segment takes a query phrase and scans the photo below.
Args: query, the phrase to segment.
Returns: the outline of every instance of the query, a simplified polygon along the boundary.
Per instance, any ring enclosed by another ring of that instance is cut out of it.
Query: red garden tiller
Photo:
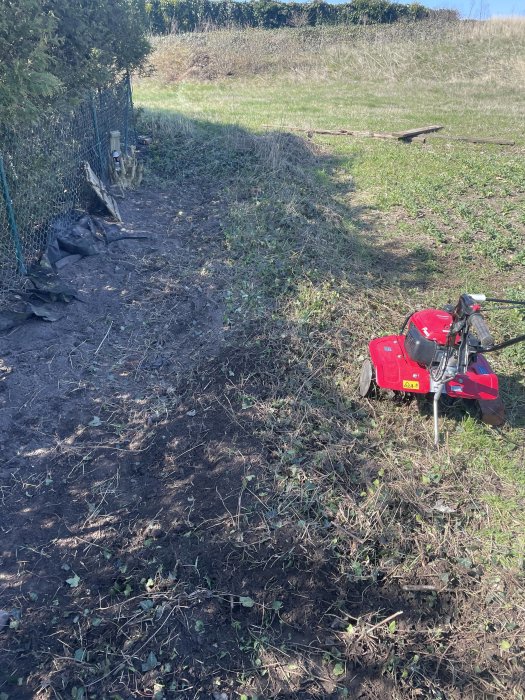
[[[375,338],[369,344],[370,359],[364,361],[361,371],[359,389],[362,397],[370,396],[379,388],[397,392],[421,394],[433,393],[434,435],[436,447],[439,443],[438,405],[442,393],[452,398],[470,399],[478,402],[484,421],[492,425],[502,425],[505,420],[504,406],[498,391],[498,378],[483,355],[525,341],[525,334],[496,345],[481,313],[481,303],[501,304],[510,307],[525,305],[525,301],[488,298],[481,294],[462,294],[455,307],[449,304],[442,309],[427,309],[410,314],[405,320],[399,334]]]

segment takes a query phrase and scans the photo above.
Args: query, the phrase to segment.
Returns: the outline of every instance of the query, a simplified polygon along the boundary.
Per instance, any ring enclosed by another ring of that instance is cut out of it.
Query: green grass
[[[310,201],[323,205],[323,193],[332,206],[343,206],[339,231],[355,232],[363,228],[363,217],[353,217],[354,209],[365,207],[384,248],[390,245],[397,251],[397,265],[405,252],[419,260],[421,270],[428,278],[428,289],[399,290],[401,279],[386,278],[386,285],[396,290],[399,312],[416,304],[436,303],[454,298],[460,291],[482,289],[496,294],[523,293],[525,182],[518,73],[505,81],[493,80],[485,74],[485,63],[477,65],[486,37],[468,38],[472,46],[460,77],[452,80],[459,55],[444,41],[442,62],[450,74],[413,82],[410,75],[394,81],[379,75],[374,83],[355,74],[322,80],[322,58],[310,78],[294,82],[289,76],[225,78],[214,82],[182,82],[160,86],[155,79],[141,80],[135,90],[135,102],[147,110],[209,124],[202,129],[231,127],[264,134],[268,127],[342,128],[396,130],[428,123],[443,123],[447,134],[512,137],[519,142],[514,148],[429,140],[425,145],[361,139],[320,137],[317,142],[338,164],[317,172],[317,182],[310,184]],[[289,294],[283,281],[293,278],[291,304],[299,322],[331,323],[326,295],[339,294],[346,284],[344,271],[338,273],[327,283],[324,274],[313,274],[305,260],[292,264],[297,241],[275,233],[271,207],[272,190],[283,187],[267,178],[256,211],[251,200],[232,207],[227,243],[248,270],[257,259],[259,279],[236,276],[245,311],[263,308],[267,298]],[[501,460],[500,442],[482,426],[459,423],[452,436],[458,453],[481,440],[482,448],[475,469],[493,469],[525,497],[521,478],[521,453],[517,447]],[[496,367],[518,374],[523,370],[523,356],[510,349],[495,360]],[[224,154],[214,162],[217,174],[234,173],[243,167]],[[512,415],[523,408],[522,387],[506,389]],[[344,265],[344,244],[331,238],[330,264]],[[501,36],[492,50],[515,58],[516,46]],[[522,424],[505,429],[510,445],[522,444]],[[509,312],[496,318],[510,329],[513,325]],[[274,271],[276,259],[284,261],[284,271],[276,277]],[[422,55],[419,66],[422,76],[430,59]],[[385,331],[396,325],[383,313]],[[302,283],[296,283],[306,276],[308,292]],[[292,202],[297,193],[287,191]],[[364,253],[373,260],[374,250]],[[432,53],[439,55],[434,43]],[[525,526],[523,515],[518,519]]]
[[[492,24],[484,28],[459,28],[456,35],[434,36],[432,45],[411,35],[378,47],[365,33],[353,49],[331,29],[329,35],[351,68],[347,72],[325,36],[316,51],[303,48],[294,56],[296,76],[286,66],[286,57],[266,54],[260,33],[253,33],[255,52],[263,69],[252,76],[236,55],[234,73],[181,81],[165,80],[170,54],[176,64],[196,50],[233,52],[231,33],[173,39],[158,48],[160,75],[139,81],[134,98],[143,109],[142,126],[156,136],[151,158],[156,175],[178,183],[200,174],[222,182],[230,205],[224,241],[230,268],[226,321],[237,334],[254,321],[259,324],[263,360],[252,371],[267,379],[249,401],[265,419],[258,431],[273,456],[274,496],[271,506],[282,509],[292,521],[318,527],[324,517],[365,535],[358,551],[343,536],[324,543],[339,563],[341,576],[374,582],[378,571],[395,569],[398,575],[413,575],[428,558],[438,560],[468,590],[477,567],[486,567],[476,594],[496,576],[518,576],[523,572],[525,544],[525,481],[523,467],[525,396],[523,347],[509,348],[490,360],[500,375],[509,421],[501,431],[482,425],[470,409],[449,409],[442,418],[443,446],[435,452],[428,406],[381,401],[370,404],[357,399],[356,381],[369,338],[394,331],[409,310],[454,300],[463,290],[524,298],[525,176],[521,104],[525,45],[517,40],[524,25]],[[322,136],[311,145],[296,134],[285,136],[286,127],[396,130],[433,123],[443,124],[448,134],[515,138],[514,148],[430,140],[425,144]],[[489,322],[499,339],[525,332],[524,316],[508,309],[490,314]],[[393,46],[401,58],[393,70],[384,60]],[[472,617],[473,636],[485,613],[482,603]],[[346,521],[338,520],[350,497],[354,506]],[[439,515],[434,506],[443,502],[452,509],[450,516]],[[276,43],[296,42],[299,35],[273,37]],[[381,546],[372,544],[375,526],[381,533]]]

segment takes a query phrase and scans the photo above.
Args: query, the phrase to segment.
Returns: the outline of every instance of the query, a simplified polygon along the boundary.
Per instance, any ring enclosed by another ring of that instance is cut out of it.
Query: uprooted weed
[[[524,493],[518,467],[523,455],[519,416],[524,404],[523,389],[511,380],[504,388],[514,426],[497,433],[479,424],[474,406],[454,405],[447,410],[445,445],[437,452],[432,449],[430,411],[425,401],[371,403],[357,398],[356,381],[369,337],[394,330],[412,307],[445,301],[451,290],[441,290],[437,270],[447,262],[436,257],[384,246],[374,229],[375,211],[351,208],[350,183],[334,158],[293,136],[278,134],[254,136],[237,129],[191,127],[181,138],[167,120],[152,120],[148,126],[162,130],[162,149],[171,138],[177,146],[176,176],[201,167],[221,175],[231,204],[226,230],[227,261],[231,271],[227,317],[231,330],[229,348],[221,357],[221,371],[227,376],[227,389],[217,387],[220,405],[227,406],[230,419],[263,442],[267,469],[244,482],[240,492],[251,491],[258,504],[239,511],[246,541],[254,542],[262,531],[266,548],[275,551],[273,563],[322,578],[335,592],[329,603],[313,600],[304,589],[304,619],[282,617],[285,623],[304,633],[306,627],[317,639],[303,644],[283,635],[283,627],[266,629],[257,649],[255,671],[268,692],[301,691],[301,687],[274,671],[291,649],[300,650],[309,678],[320,679],[311,659],[323,657],[324,671],[341,691],[352,692],[352,675],[384,675],[393,685],[374,690],[395,697],[520,697],[523,652],[522,519],[518,514]],[[251,572],[263,566],[259,548],[245,547],[243,568]],[[266,583],[267,600],[280,601],[281,581]],[[208,155],[205,160],[195,159],[196,147]],[[502,365],[512,372],[517,366],[505,358]],[[499,320],[516,324],[505,312]]]

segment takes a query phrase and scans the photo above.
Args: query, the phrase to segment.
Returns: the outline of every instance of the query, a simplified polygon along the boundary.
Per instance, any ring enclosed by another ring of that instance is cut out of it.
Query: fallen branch
[[[286,127],[267,125],[262,125],[268,129],[275,129],[300,132],[307,134],[310,139],[313,134],[336,136],[348,136],[381,139],[396,140],[400,141],[426,143],[427,138],[451,141],[456,141],[472,143],[515,146],[515,141],[503,139],[486,137],[456,136],[434,133],[444,127],[440,125],[435,125],[403,131],[393,132],[385,132],[363,131],[344,129],[335,129],[337,130],[294,127],[290,126]]]
[[[437,590],[435,585],[425,584],[418,585],[414,584],[415,585],[401,585],[401,589],[406,592],[433,592]]]
[[[365,137],[380,139],[405,140],[409,140],[419,135],[427,133],[434,132],[443,128],[441,125],[432,125],[430,126],[420,127],[404,131],[392,132],[358,131],[360,130],[344,129],[333,130],[323,129],[310,129],[295,127],[285,127],[286,130],[303,132],[309,135],[314,134],[341,136]],[[267,128],[279,128],[269,125],[263,125]]]
[[[426,138],[437,139],[441,139],[449,141],[457,141],[478,144],[483,144],[506,145],[511,146],[515,145],[515,141],[497,138],[481,137],[457,136],[453,136],[445,134],[432,134],[428,137],[421,135],[414,137],[412,140],[424,143],[426,142]]]
[[[398,617],[403,614],[403,611],[399,611],[389,616],[380,622],[376,624],[370,628],[366,630],[366,634],[370,634],[379,627],[385,624],[389,623]]]
[[[390,132],[359,131],[343,129],[336,130],[320,129],[308,129],[296,127],[277,127],[270,125],[263,125],[267,128],[277,129],[289,131],[296,131],[306,133],[309,135],[318,134],[324,135],[345,136],[365,137],[381,139],[390,139],[399,140],[399,138]]]

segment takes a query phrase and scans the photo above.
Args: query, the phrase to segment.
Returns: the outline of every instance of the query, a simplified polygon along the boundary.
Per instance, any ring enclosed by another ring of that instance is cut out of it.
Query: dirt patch
[[[121,204],[126,232],[150,236],[147,240],[119,241],[103,256],[87,258],[62,270],[61,277],[83,297],[65,308],[65,317],[54,323],[30,322],[3,336],[2,427],[1,608],[10,614],[10,626],[2,632],[0,688],[9,698],[166,697],[211,698],[242,695],[286,698],[335,698],[350,692],[361,698],[394,698],[392,682],[382,678],[377,636],[348,638],[348,627],[362,619],[370,626],[412,605],[388,588],[371,590],[368,578],[341,576],[336,551],[330,543],[336,533],[326,505],[307,496],[314,482],[304,484],[306,503],[296,503],[297,469],[292,462],[282,470],[279,441],[268,436],[268,420],[259,408],[275,394],[277,402],[289,399],[277,357],[285,357],[285,347],[265,348],[266,329],[258,323],[224,339],[223,316],[225,267],[221,228],[224,206],[215,193],[186,185],[183,191],[141,191]],[[377,468],[352,456],[355,483],[371,478]],[[291,479],[290,502],[283,496]]]
[[[4,633],[3,653],[8,654],[0,676],[1,691],[12,674],[25,680],[12,697],[33,697],[36,685],[26,683],[27,676],[42,677],[33,668],[43,652],[47,664],[51,658],[38,643],[45,638],[46,649],[57,630],[57,622],[64,614],[62,589],[79,592],[64,581],[72,576],[92,575],[90,592],[103,594],[106,579],[98,558],[103,541],[112,552],[130,518],[138,519],[137,502],[144,504],[143,518],[152,518],[147,502],[158,511],[158,484],[154,488],[143,479],[142,457],[151,450],[152,429],[166,418],[180,401],[176,386],[201,360],[217,353],[223,334],[222,262],[220,257],[222,205],[210,189],[185,187],[183,192],[140,191],[121,203],[126,233],[148,235],[148,240],[123,240],[109,246],[104,255],[84,259],[61,270],[61,278],[76,289],[83,300],[64,305],[64,317],[52,324],[33,320],[2,336],[2,369],[0,386],[1,512],[1,545],[0,608],[12,613],[8,643]]]

